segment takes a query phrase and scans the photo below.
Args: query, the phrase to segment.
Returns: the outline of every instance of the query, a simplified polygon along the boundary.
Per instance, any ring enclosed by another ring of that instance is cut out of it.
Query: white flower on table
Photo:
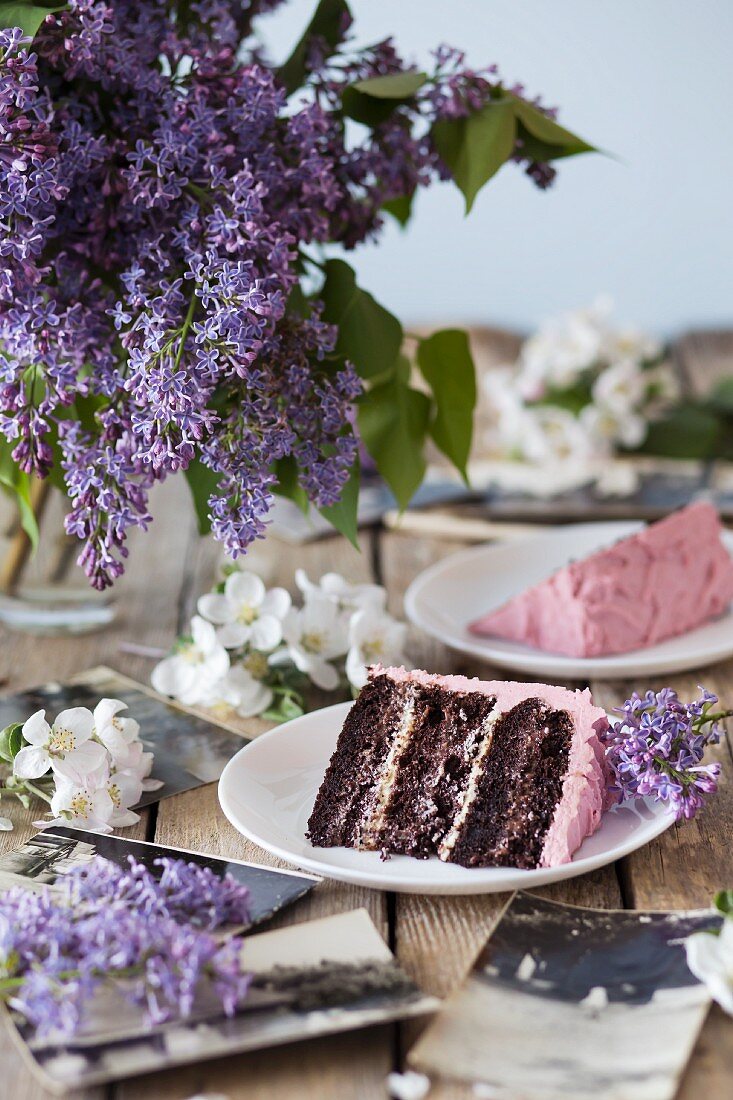
[[[194,616],[191,621],[191,641],[182,644],[176,652],[159,663],[150,675],[153,688],[162,694],[174,697],[185,705],[202,705],[214,685],[228,673],[230,665],[229,656],[222,644],[218,641],[215,627],[199,616]]]
[[[615,443],[631,448],[640,445],[646,437],[648,430],[647,421],[641,416],[632,412],[617,413],[605,405],[589,404],[582,409],[579,417],[580,423],[590,438],[594,439],[599,446],[605,443],[609,451]]]
[[[129,745],[124,756],[118,756],[114,762],[114,768],[115,774],[129,776],[141,785],[141,790],[147,792],[155,791],[164,786],[163,782],[150,777],[154,760],[154,753],[144,750],[143,743],[138,740]]]
[[[541,463],[572,463],[586,461],[594,452],[594,443],[579,420],[567,410],[557,407],[548,405],[534,407],[527,410],[526,435],[523,443],[524,457],[532,462]]]
[[[619,418],[629,415],[641,405],[646,395],[647,381],[639,363],[631,359],[625,359],[614,363],[601,372],[593,384],[592,389],[593,400],[596,404],[617,414]]]
[[[14,828],[13,823],[9,818],[4,817],[0,817],[0,831],[13,831]]]
[[[116,699],[102,698],[94,709],[93,714],[95,735],[108,751],[115,762],[126,759],[132,744],[137,743],[140,727],[136,720],[128,717],[120,716],[120,712],[127,709],[128,705]]]
[[[91,831],[106,833],[111,832],[117,808],[109,789],[110,779],[109,769],[106,761],[100,766],[81,776],[64,761],[55,764],[56,786],[50,805],[53,820],[35,823],[42,827],[53,825],[69,825]]]
[[[307,601],[312,597],[325,597],[337,606],[340,611],[353,611],[370,606],[382,610],[386,604],[386,591],[382,586],[367,583],[359,584],[350,584],[341,574],[330,572],[323,575],[318,583],[312,582],[305,571],[299,568],[295,573],[295,582]]]
[[[224,648],[231,649],[247,645],[257,650],[268,651],[274,650],[282,641],[282,621],[289,611],[291,604],[290,594],[284,589],[277,587],[268,591],[260,577],[251,572],[239,571],[230,574],[224,583],[224,591],[220,593],[209,593],[200,597],[197,607],[201,616],[218,627],[217,640]]]
[[[407,626],[386,613],[369,608],[357,612],[352,616],[349,629],[349,649],[346,660],[346,673],[352,686],[359,689],[367,682],[367,669],[369,665],[380,663],[384,665],[400,665],[405,663],[404,649],[407,633]]]
[[[232,667],[225,677],[212,688],[210,700],[205,704],[215,711],[221,710],[225,712],[233,710],[239,716],[244,718],[256,716],[266,710],[272,703],[274,696],[272,689],[260,679],[268,671],[267,659],[263,654],[256,652],[249,655],[245,663]],[[251,668],[260,675],[253,674]]]
[[[694,933],[685,940],[687,963],[693,974],[706,985],[713,999],[728,1013],[733,1015],[733,919],[725,918],[719,936],[706,932]]]
[[[337,603],[323,594],[311,593],[302,608],[290,610],[283,623],[283,635],[287,648],[282,655],[276,655],[272,663],[277,664],[279,656],[289,656],[297,668],[308,676],[319,687],[325,690],[334,690],[339,684],[338,672],[331,661],[344,655],[348,647],[347,622]]]
[[[22,734],[28,744],[19,751],[13,762],[13,772],[16,777],[30,780],[44,776],[56,762],[67,760],[74,764],[83,772],[92,770],[104,761],[106,754],[104,747],[92,739],[94,728],[94,717],[87,708],[77,707],[61,711],[51,727],[46,720],[44,710],[36,711],[23,725]]]
[[[573,384],[581,373],[586,370],[602,357],[607,329],[607,316],[610,311],[610,301],[600,297],[591,307],[566,314],[548,321],[524,343],[520,356],[520,387],[523,392],[532,393],[537,397],[542,396],[547,386],[564,388]]]

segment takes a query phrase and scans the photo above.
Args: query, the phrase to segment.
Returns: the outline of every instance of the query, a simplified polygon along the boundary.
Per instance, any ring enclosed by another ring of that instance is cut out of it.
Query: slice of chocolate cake
[[[606,713],[593,705],[590,693],[543,685],[437,676],[420,671],[375,668],[348,715],[308,822],[308,837],[316,847],[339,846],[438,858],[468,866],[512,866],[527,868],[567,863],[582,841],[596,829],[606,804],[607,769],[599,736],[607,725]]]

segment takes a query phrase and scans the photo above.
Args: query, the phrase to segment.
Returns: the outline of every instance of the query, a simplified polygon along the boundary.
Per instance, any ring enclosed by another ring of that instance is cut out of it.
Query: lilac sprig
[[[79,1029],[86,1005],[103,984],[117,987],[128,1000],[144,1009],[147,1021],[154,1025],[175,1016],[189,1016],[197,990],[205,983],[214,990],[226,1014],[231,1016],[246,995],[250,979],[239,968],[239,944],[233,939],[222,945],[209,933],[223,925],[248,921],[248,890],[226,875],[221,879],[210,870],[179,860],[163,859],[155,862],[163,868],[160,880],[130,856],[128,870],[97,856],[89,865],[72,870],[57,888],[37,894],[15,888],[0,896],[0,996],[43,1037],[67,1039]]]
[[[643,697],[635,692],[616,713],[622,714],[621,720],[611,724],[606,735],[606,756],[614,776],[614,790],[622,800],[651,795],[657,800],[669,803],[678,819],[691,819],[704,804],[704,796],[716,792],[720,763],[701,764],[706,748],[719,742],[721,734],[720,721],[732,715],[733,711],[714,711],[718,697],[700,687],[701,697],[689,703],[682,703],[673,689],[664,687],[658,694],[648,690]]]

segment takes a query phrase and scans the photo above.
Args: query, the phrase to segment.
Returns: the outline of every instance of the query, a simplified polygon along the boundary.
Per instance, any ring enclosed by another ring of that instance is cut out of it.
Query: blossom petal
[[[16,777],[24,779],[33,779],[41,777],[49,770],[51,763],[48,752],[44,748],[37,746],[29,746],[21,749],[13,760],[13,772]]]
[[[94,729],[94,716],[88,708],[80,707],[66,709],[58,714],[53,724],[53,732],[68,730],[73,734],[76,746],[86,741],[92,736]]]
[[[197,609],[200,616],[216,625],[228,623],[235,617],[236,609],[232,602],[226,595],[218,593],[209,593],[200,597],[197,603]]]
[[[241,717],[245,718],[255,716],[261,713],[271,705],[274,697],[273,692],[267,685],[259,683],[254,691],[245,698],[242,701],[237,708],[237,714]]]
[[[236,622],[231,622],[219,627],[216,635],[218,644],[228,649],[235,649],[244,645],[249,641],[252,628],[242,623]]]
[[[286,589],[280,587],[276,587],[268,590],[260,606],[260,616],[268,615],[273,616],[279,620],[283,619],[290,609],[292,602],[290,594]]]
[[[176,697],[189,690],[196,679],[196,669],[194,665],[177,655],[165,659],[154,667],[151,676],[151,683],[154,689],[161,694]]]
[[[259,608],[263,601],[266,591],[264,583],[257,574],[247,571],[238,571],[229,575],[225,582],[225,592],[227,597],[237,605],[245,605],[252,608]]]
[[[22,727],[22,733],[24,738],[29,744],[38,746],[46,744],[50,736],[51,728],[45,718],[45,710],[39,710],[29,717]]]
[[[191,629],[193,640],[195,645],[203,654],[207,654],[216,644],[216,632],[214,626],[199,616],[194,616],[191,621]]]
[[[254,621],[251,628],[250,643],[254,649],[268,652],[275,649],[280,643],[282,639],[282,624],[274,615],[262,615]]]

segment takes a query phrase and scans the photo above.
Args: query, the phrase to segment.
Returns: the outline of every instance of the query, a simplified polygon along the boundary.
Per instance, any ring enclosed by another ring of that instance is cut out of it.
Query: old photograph
[[[583,1100],[591,1095],[600,1100],[634,1095],[649,1100],[671,1100],[710,1003],[709,994],[687,968],[682,941],[693,932],[717,927],[721,919],[710,912],[653,912],[594,910],[555,903],[521,892],[513,898],[462,988],[451,998],[412,1051],[409,1062],[420,1070],[491,1087],[499,1098],[530,1095],[537,1100]]]
[[[208,868],[221,877],[228,873],[249,890],[250,925],[256,925],[309,892],[320,880],[317,876],[201,854],[119,837],[54,826],[36,833],[19,848],[0,856],[0,891],[19,886],[26,889],[39,890],[46,886],[53,886],[74,869],[100,856],[120,866],[126,866],[130,856],[142,864],[155,875],[161,872],[156,863],[162,857],[177,858]]]
[[[63,1045],[36,1038],[31,1028],[21,1027],[16,1033],[46,1086],[60,1092],[176,1066],[378,1024],[435,1011],[439,1002],[423,995],[397,963],[364,909],[250,936],[242,940],[241,967],[253,977],[247,998],[235,1016],[227,1018],[215,998],[203,990],[196,998],[191,1016],[152,1026],[142,1023],[141,1012],[110,991],[98,995],[75,1039]]]

